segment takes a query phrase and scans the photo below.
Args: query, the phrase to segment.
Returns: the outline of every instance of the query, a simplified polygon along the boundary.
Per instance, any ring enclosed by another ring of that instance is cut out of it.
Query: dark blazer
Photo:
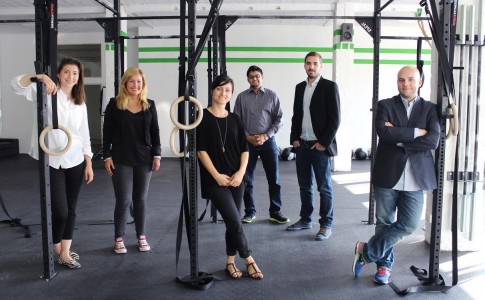
[[[312,126],[315,134],[319,143],[327,148],[326,153],[331,156],[334,156],[338,154],[337,150],[336,135],[340,122],[340,101],[337,83],[321,77],[315,89],[310,104],[310,111]],[[303,103],[304,91],[308,81],[304,81],[296,85],[295,92],[291,130],[290,139],[290,144],[293,144],[293,141],[299,140],[302,132],[303,108]]]
[[[126,125],[127,111],[118,109],[116,105],[116,98],[111,98],[106,108],[105,112],[103,128],[103,157],[106,158],[111,157],[111,144],[120,144],[126,131]],[[152,156],[161,156],[161,147],[157,113],[155,103],[153,100],[148,99],[150,107],[146,110],[143,111],[145,120],[144,132],[146,145],[151,146],[151,152]]]
[[[377,150],[372,173],[372,180],[373,184],[385,188],[393,188],[400,178],[406,165],[406,161],[409,159],[417,182],[422,190],[431,190],[437,187],[436,173],[432,153],[438,146],[440,135],[440,125],[436,105],[421,98],[417,99],[414,105],[408,121],[407,114],[400,95],[379,101],[375,120],[375,126],[379,139]],[[424,129],[427,130],[427,134],[420,137],[414,138],[414,128]],[[393,127],[384,126],[385,121],[393,124]],[[397,143],[402,143],[403,147],[398,146]]]

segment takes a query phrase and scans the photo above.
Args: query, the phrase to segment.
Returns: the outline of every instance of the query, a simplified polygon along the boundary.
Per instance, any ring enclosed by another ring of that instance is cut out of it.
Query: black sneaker
[[[286,228],[287,231],[294,231],[306,229],[310,229],[312,226],[312,224],[310,223],[305,222],[300,219],[300,220],[295,223],[291,225]]]
[[[255,213],[246,213],[242,219],[241,221],[244,223],[250,223],[254,220],[256,219]]]
[[[279,210],[278,212],[270,213],[269,221],[280,224],[284,224],[290,222],[290,219],[283,216],[281,212]]]

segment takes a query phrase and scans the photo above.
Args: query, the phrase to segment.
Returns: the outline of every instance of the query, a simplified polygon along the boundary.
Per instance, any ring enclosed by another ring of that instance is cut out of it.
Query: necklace
[[[217,118],[215,119],[219,134],[220,139],[222,146],[222,151],[224,154],[225,150],[225,146],[227,135],[227,120],[228,116],[226,116],[225,119],[225,130],[224,139],[222,139],[222,134],[218,123]]]

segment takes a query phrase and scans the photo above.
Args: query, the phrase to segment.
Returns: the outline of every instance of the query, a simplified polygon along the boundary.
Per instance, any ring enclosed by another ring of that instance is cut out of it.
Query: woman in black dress
[[[243,125],[238,116],[227,111],[225,107],[232,97],[234,86],[233,80],[226,75],[219,75],[213,82],[211,87],[212,97],[212,105],[204,110],[204,115],[201,123],[197,128],[197,154],[202,166],[200,170],[201,176],[201,184],[206,193],[221,215],[226,225],[226,232],[225,236],[227,257],[225,271],[234,279],[242,278],[242,272],[235,266],[235,256],[238,252],[245,261],[248,274],[252,279],[262,279],[263,275],[251,255],[243,230],[239,211],[243,200],[244,184],[242,184],[248,160],[248,149]]]

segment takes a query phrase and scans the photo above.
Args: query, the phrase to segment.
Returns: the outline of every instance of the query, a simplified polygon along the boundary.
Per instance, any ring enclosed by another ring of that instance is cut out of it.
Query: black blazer
[[[116,105],[116,98],[111,98],[106,108],[105,112],[103,128],[103,157],[107,158],[112,156],[111,151],[111,144],[118,144],[123,140],[123,136],[126,131],[126,125],[127,111],[118,109]],[[161,156],[161,147],[157,113],[155,103],[153,100],[148,99],[150,107],[148,109],[143,111],[145,119],[145,124],[144,129],[146,145],[151,146],[151,152],[152,156]]]
[[[400,178],[402,174],[408,159],[409,159],[417,182],[422,190],[431,190],[437,187],[436,173],[432,153],[438,146],[440,135],[440,125],[436,105],[421,98],[417,99],[414,105],[408,121],[407,113],[399,94],[391,98],[382,100],[378,102],[375,124],[376,131],[379,137],[378,145],[372,173],[372,180],[373,184],[385,188],[393,188]],[[414,128],[424,129],[427,130],[427,134],[420,137],[414,138]],[[393,124],[393,127],[384,126],[385,121]],[[402,143],[403,147],[398,146],[397,143]]]
[[[315,89],[310,104],[310,111],[312,126],[315,134],[319,143],[327,148],[326,153],[331,156],[334,156],[338,154],[337,150],[336,135],[340,122],[340,101],[337,83],[321,77]],[[299,140],[302,132],[303,108],[303,103],[304,91],[308,81],[304,81],[296,85],[295,92],[291,130],[290,139],[290,144],[293,144],[293,141]]]

